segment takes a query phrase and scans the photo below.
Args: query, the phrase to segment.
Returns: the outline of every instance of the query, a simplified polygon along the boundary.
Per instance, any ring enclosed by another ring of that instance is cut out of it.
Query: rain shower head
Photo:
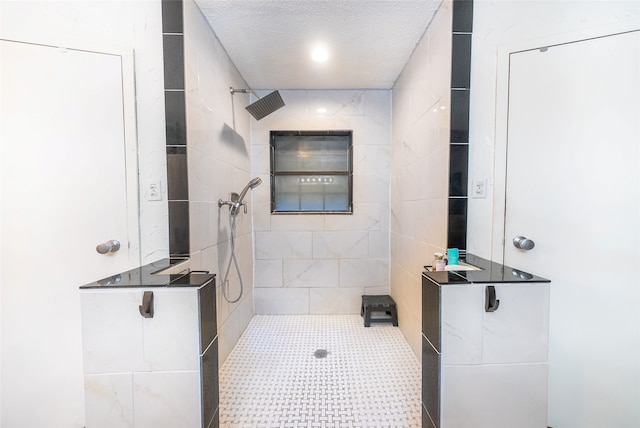
[[[285,104],[278,91],[274,91],[267,95],[261,98],[253,91],[249,89],[238,89],[230,88],[232,94],[237,92],[244,93],[252,93],[259,99],[245,108],[257,121],[272,113],[285,105]]]

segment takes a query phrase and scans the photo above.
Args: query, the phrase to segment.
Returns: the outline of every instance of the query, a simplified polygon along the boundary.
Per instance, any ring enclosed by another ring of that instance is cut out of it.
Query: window
[[[271,213],[333,213],[352,214],[353,163],[352,158],[352,131],[271,131],[270,137],[271,153]]]

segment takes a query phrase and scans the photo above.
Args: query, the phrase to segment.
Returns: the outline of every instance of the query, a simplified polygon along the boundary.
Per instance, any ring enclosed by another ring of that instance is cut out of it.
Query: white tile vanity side
[[[108,374],[85,374],[84,378],[85,392],[86,427],[134,428],[133,373],[110,373]]]
[[[484,364],[525,363],[547,363],[549,358],[549,337],[550,283],[517,284],[495,284],[496,297],[500,302],[498,309],[494,312],[483,312],[483,342],[482,360]]]
[[[484,287],[465,285],[447,285],[441,287],[441,306],[440,310],[441,318],[441,343],[442,365],[472,365],[483,364],[483,312],[478,308],[483,304],[484,294]]]
[[[141,372],[133,374],[135,413],[135,427],[172,428],[202,428],[202,422],[200,384],[200,371],[166,371],[164,372]]]
[[[124,372],[143,369],[143,323],[138,308],[142,301],[142,290],[84,290],[80,292],[82,338],[84,369],[84,374],[90,374]]]
[[[467,365],[443,366],[441,370],[441,421],[440,428],[476,428],[481,427],[504,428],[539,428],[547,426],[547,392],[548,364],[544,363],[529,364]]]
[[[145,370],[152,371],[199,370],[200,364],[198,351],[200,344],[200,333],[199,328],[193,328],[199,325],[198,291],[193,288],[184,289],[168,288],[154,290],[154,297],[155,313],[153,318],[148,319],[142,318],[144,338],[143,343],[143,360]]]

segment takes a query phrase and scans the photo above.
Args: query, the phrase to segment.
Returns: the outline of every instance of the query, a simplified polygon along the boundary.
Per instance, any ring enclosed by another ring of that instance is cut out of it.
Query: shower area
[[[398,305],[400,330],[416,356],[420,355],[420,275],[427,256],[447,246],[449,135],[443,131],[449,127],[451,39],[451,4],[443,3],[406,69],[392,90],[251,90],[239,74],[193,0],[178,2],[163,1],[163,17],[167,143],[167,176],[169,200],[169,237],[171,257],[189,256],[192,269],[218,273],[218,324],[222,365],[254,315],[338,315],[359,314],[362,294],[392,294]],[[271,215],[270,184],[271,179],[269,133],[274,130],[349,130],[353,132],[353,215]],[[426,83],[414,79],[414,68],[433,76],[418,107],[410,93]],[[426,52],[427,43],[443,46],[435,51]],[[176,14],[184,14],[178,23],[172,21]]]
[[[451,5],[444,2],[412,59],[393,89],[356,90],[236,89],[249,87],[229,58],[193,0],[163,3],[168,18],[176,14],[176,3],[181,3],[183,18],[177,28],[167,17],[164,22],[165,97],[167,132],[167,177],[169,200],[169,239],[171,256],[191,258],[191,269],[217,273],[217,312],[220,368],[235,361],[230,355],[248,348],[242,333],[265,327],[272,341],[280,335],[277,327],[267,325],[275,314],[298,323],[307,318],[314,335],[326,337],[337,328],[317,319],[341,318],[364,335],[388,328],[380,325],[364,332],[360,315],[361,295],[390,294],[398,305],[399,327],[390,327],[393,340],[402,340],[409,363],[399,365],[419,379],[418,367],[421,350],[420,276],[429,254],[446,248],[449,199],[448,174],[450,146],[448,130],[450,117]],[[353,133],[353,214],[271,214],[270,131],[296,131],[348,130]],[[309,364],[356,356],[364,363],[367,357],[352,351],[341,355],[323,339],[302,349],[290,349],[309,358]],[[416,88],[427,83],[415,81],[416,69],[433,76],[428,87],[423,88],[419,105],[415,104]],[[267,349],[254,349],[244,353],[240,361],[255,353],[264,357]],[[326,359],[314,358],[315,350],[327,350]],[[251,109],[269,101],[266,112]],[[427,43],[444,47],[427,53]],[[407,393],[419,400],[419,392],[406,387]],[[378,353],[373,360],[387,361],[385,353]],[[221,394],[226,392],[222,373]],[[370,367],[369,372],[389,369]]]

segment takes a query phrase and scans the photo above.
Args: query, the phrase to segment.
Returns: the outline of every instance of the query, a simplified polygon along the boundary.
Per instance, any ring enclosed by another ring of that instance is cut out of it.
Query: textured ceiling
[[[328,89],[391,88],[429,24],[441,0],[195,0],[232,60],[252,89]],[[314,63],[310,58],[311,49],[320,42],[327,47],[330,57],[325,63]]]

